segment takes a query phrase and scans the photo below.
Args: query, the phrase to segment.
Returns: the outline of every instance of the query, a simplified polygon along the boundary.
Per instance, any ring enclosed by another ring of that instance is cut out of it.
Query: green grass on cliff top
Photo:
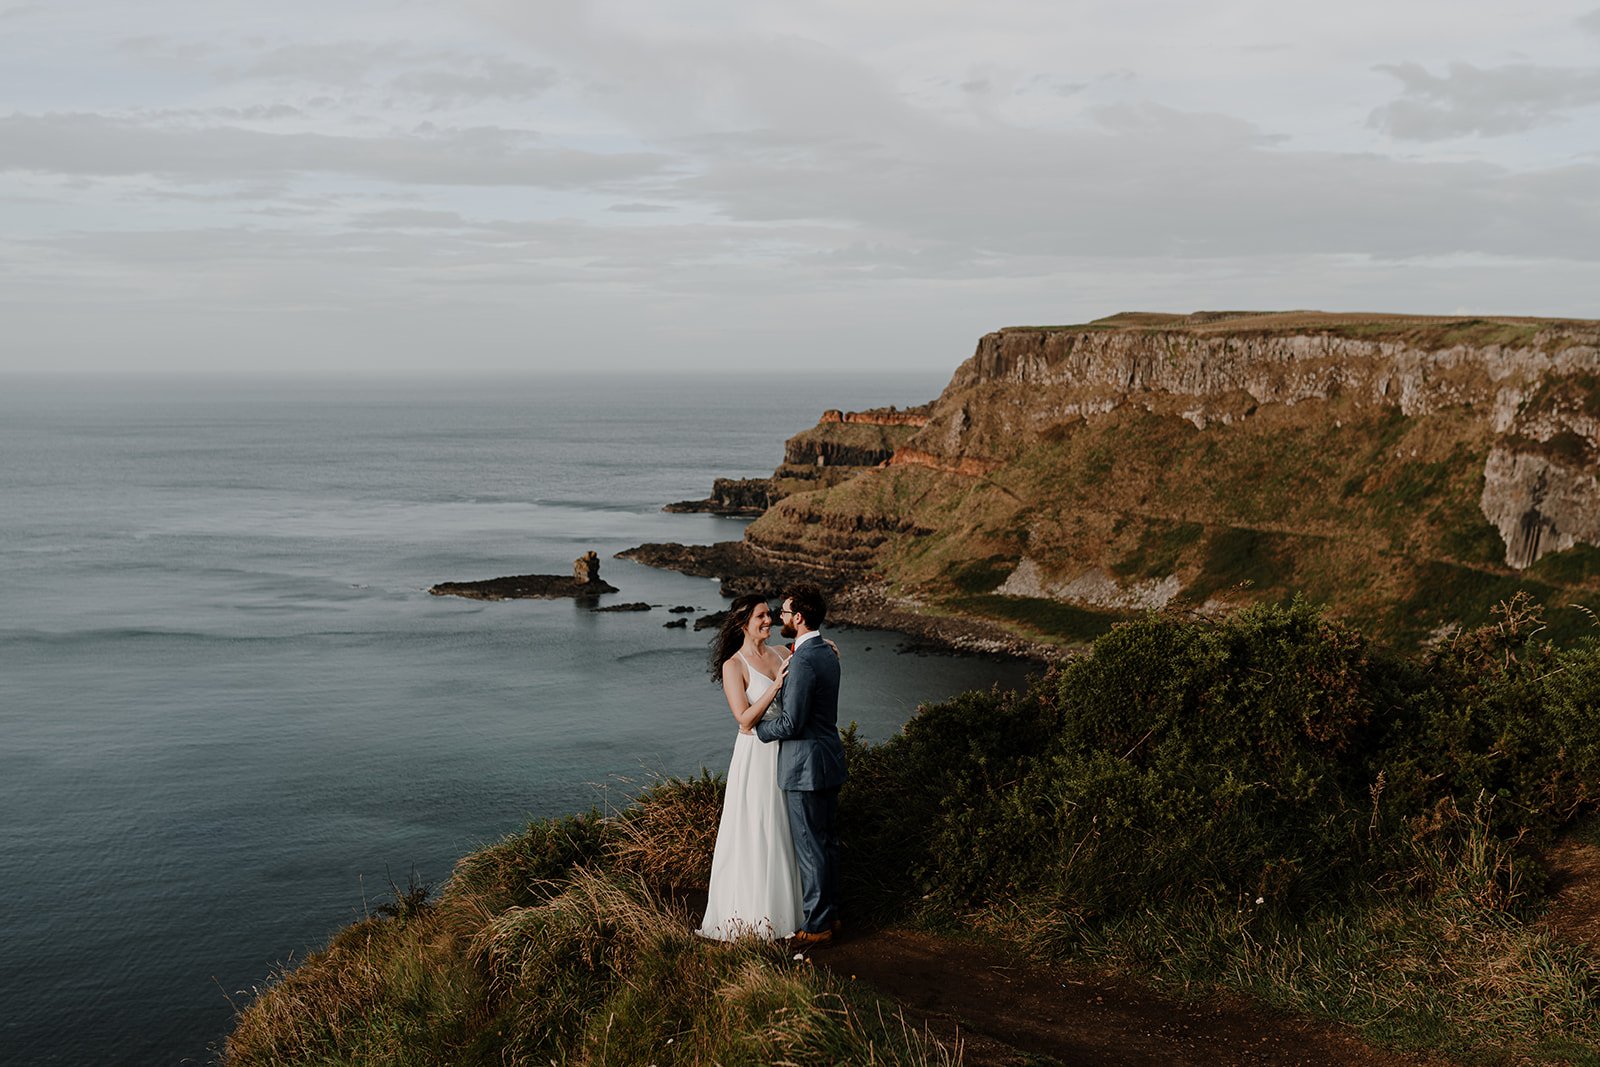
[[[1480,346],[1497,345],[1519,347],[1534,344],[1541,332],[1552,330],[1563,332],[1600,330],[1600,320],[1512,317],[1417,316],[1375,313],[1334,313],[1308,310],[1279,312],[1255,311],[1196,312],[1187,314],[1148,312],[1124,312],[1080,324],[1006,327],[998,332],[1104,332],[1119,331],[1181,333],[1199,336],[1244,333],[1328,333],[1353,339],[1396,340],[1429,350],[1464,345]]]

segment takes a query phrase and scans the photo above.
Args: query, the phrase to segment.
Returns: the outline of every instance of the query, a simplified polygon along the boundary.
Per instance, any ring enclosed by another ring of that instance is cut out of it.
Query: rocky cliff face
[[[1007,329],[985,336],[936,402],[891,421],[855,423],[841,412],[790,442],[785,473],[845,462],[861,469],[808,490],[799,479],[746,534],[750,558],[773,570],[826,569],[842,584],[874,583],[905,602],[1004,619],[1031,631],[1085,637],[1118,613],[1184,602],[1200,609],[1302,591],[1401,639],[1417,639],[1453,622],[1470,622],[1515,587],[1564,605],[1600,591],[1600,403],[1600,322],[1521,319],[1491,320],[1309,313],[1204,313],[1196,315],[1126,315],[1075,327]],[[892,432],[874,442],[848,435]]]
[[[711,495],[703,500],[677,502],[666,505],[662,510],[678,513],[711,513],[729,516],[754,516],[762,514],[775,500],[772,480],[767,478],[749,479],[715,478],[713,483]]]
[[[706,512],[732,516],[755,516],[790,495],[830,487],[852,476],[858,468],[887,465],[907,438],[928,422],[927,406],[904,410],[888,408],[849,412],[833,409],[824,412],[817,426],[785,441],[784,461],[769,479],[715,479],[709,498],[668,504],[663,509],[670,512]]]
[[[1595,468],[1600,436],[1600,324],[1515,319],[1490,322],[1297,314],[1216,317],[1203,315],[1127,329],[1008,330],[986,335],[937,403],[927,426],[907,443],[907,460],[970,470],[1003,462],[1050,428],[1131,405],[1153,413],[1175,414],[1200,429],[1250,418],[1262,405],[1317,405],[1343,399],[1356,409],[1393,410],[1411,419],[1456,409],[1483,423],[1497,440],[1484,465],[1483,512],[1503,535],[1507,565],[1523,569],[1547,552],[1600,542],[1600,485]]]

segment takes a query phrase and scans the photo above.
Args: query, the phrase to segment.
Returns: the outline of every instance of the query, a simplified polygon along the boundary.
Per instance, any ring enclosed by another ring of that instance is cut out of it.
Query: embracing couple
[[[785,595],[778,616],[783,637],[793,639],[792,653],[767,645],[774,619],[764,597],[749,595],[734,599],[713,644],[711,674],[721,685],[739,728],[727,777],[726,792],[715,848],[702,935],[723,940],[752,935],[768,939],[788,938],[801,947],[829,943],[839,931],[837,805],[839,790],[846,778],[845,756],[837,728],[840,667],[837,647],[820,635],[828,602],[814,585],[795,585]]]

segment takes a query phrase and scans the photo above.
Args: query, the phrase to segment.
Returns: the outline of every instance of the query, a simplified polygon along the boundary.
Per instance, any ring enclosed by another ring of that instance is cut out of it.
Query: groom
[[[831,942],[841,925],[838,916],[839,843],[837,833],[838,792],[846,778],[845,755],[837,727],[840,669],[838,657],[818,633],[827,615],[827,602],[817,586],[806,584],[792,586],[780,613],[782,635],[794,639],[794,653],[789,661],[785,682],[768,713],[754,727],[762,742],[781,741],[777,768],[778,784],[784,793],[802,887],[803,926],[793,937],[793,942],[808,947]]]

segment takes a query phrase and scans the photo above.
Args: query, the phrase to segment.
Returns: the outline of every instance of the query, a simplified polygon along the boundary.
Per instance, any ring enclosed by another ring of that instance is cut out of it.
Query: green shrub
[[[1348,893],[1406,862],[1396,844],[1427,833],[1485,796],[1492,800],[1496,833],[1533,841],[1595,806],[1600,780],[1600,662],[1594,642],[1562,652],[1538,642],[1524,601],[1515,602],[1497,625],[1465,634],[1423,662],[1403,659],[1378,649],[1306,604],[1246,609],[1222,624],[1151,617],[1120,626],[1096,642],[1091,653],[1020,694],[970,694],[919,711],[900,736],[877,748],[854,746],[844,803],[851,889],[867,910],[890,910],[923,899],[956,913],[1034,897],[1088,918],[1180,900],[1261,898],[1292,912]]]
[[[1323,891],[1345,871],[1366,820],[1374,710],[1383,693],[1360,635],[1333,625],[1307,606],[1249,609],[1222,627],[1151,618],[1119,627],[1056,678],[1052,737],[999,800],[966,815],[967,827],[946,821],[937,842],[938,884],[953,904],[1041,891],[1088,912],[1106,912],[1178,896],[1292,895]]]
[[[1425,672],[1431,687],[1418,698],[1419,715],[1408,735],[1391,739],[1397,765],[1403,752],[1421,779],[1411,787],[1424,804],[1448,800],[1463,806],[1481,793],[1495,799],[1497,830],[1508,837],[1527,834],[1539,842],[1600,800],[1600,645],[1591,638],[1563,650],[1542,641],[1542,611],[1523,593],[1496,609],[1497,622],[1456,637],[1428,658]]]

